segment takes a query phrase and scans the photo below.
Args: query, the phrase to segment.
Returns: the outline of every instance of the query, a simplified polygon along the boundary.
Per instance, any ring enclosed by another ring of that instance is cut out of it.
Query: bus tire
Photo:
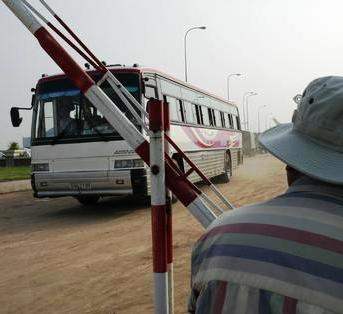
[[[230,182],[230,181],[232,174],[232,170],[231,159],[229,153],[227,153],[225,154],[224,167],[224,173],[218,176],[218,182],[221,183],[226,183]]]
[[[93,205],[97,203],[100,197],[101,196],[95,195],[81,195],[83,196],[78,196],[74,197],[83,205],[86,206]]]

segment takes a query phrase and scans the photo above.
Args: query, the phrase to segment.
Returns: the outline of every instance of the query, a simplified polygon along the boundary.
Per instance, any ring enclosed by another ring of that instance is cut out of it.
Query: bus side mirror
[[[13,127],[19,127],[22,121],[22,117],[20,117],[19,112],[19,108],[15,107],[12,107],[10,111],[11,120]]]

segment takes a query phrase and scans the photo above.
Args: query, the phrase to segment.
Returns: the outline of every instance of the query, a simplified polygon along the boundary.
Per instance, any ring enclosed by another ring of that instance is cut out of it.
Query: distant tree
[[[16,142],[10,142],[8,146],[8,150],[10,151],[12,150],[16,150],[20,148],[19,144]]]

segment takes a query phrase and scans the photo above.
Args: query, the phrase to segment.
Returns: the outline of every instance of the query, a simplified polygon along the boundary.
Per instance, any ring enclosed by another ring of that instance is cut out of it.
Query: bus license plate
[[[91,183],[71,183],[70,185],[70,189],[73,190],[83,191],[87,191],[91,190]]]

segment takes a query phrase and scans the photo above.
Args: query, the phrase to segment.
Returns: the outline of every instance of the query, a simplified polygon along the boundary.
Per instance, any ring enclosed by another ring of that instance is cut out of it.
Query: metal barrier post
[[[152,223],[152,238],[153,262],[155,297],[154,301],[155,305],[155,314],[169,314],[168,289],[167,254],[167,224],[165,174],[164,140],[163,129],[163,102],[155,99],[148,100],[149,116],[150,142],[150,159],[151,181],[151,201]]]
[[[167,259],[168,281],[168,285],[169,307],[169,313],[172,314],[174,313],[174,278],[173,273],[174,275],[173,262],[173,242],[172,219],[172,192],[166,187],[166,204],[167,226]],[[170,135],[170,118],[169,105],[168,101],[163,103],[164,107],[163,109],[164,121],[164,130],[165,134]],[[170,156],[170,149],[168,141],[165,141],[165,154]]]

